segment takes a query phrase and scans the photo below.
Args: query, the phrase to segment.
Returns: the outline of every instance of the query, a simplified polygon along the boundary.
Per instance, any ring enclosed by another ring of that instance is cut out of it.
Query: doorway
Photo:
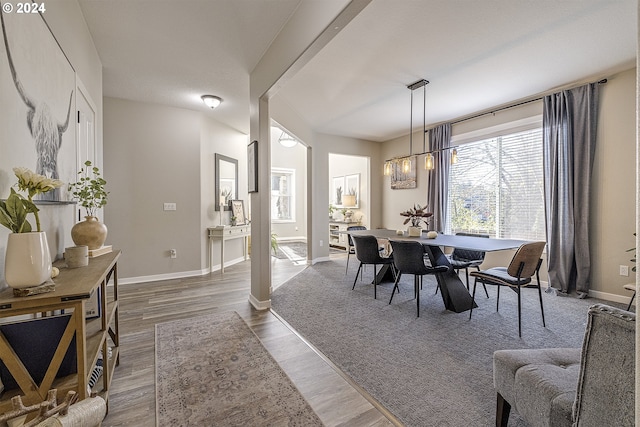
[[[276,122],[272,120],[271,135],[271,150],[270,199],[272,280],[272,289],[283,283],[306,267],[308,262],[307,221],[308,212],[307,203],[307,177],[308,147],[294,135]]]

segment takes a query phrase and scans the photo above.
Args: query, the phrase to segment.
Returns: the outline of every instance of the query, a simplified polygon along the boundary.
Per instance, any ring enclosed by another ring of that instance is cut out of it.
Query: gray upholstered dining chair
[[[397,271],[396,278],[389,303],[391,303],[396,290],[398,290],[398,283],[403,273],[414,275],[414,295],[416,299],[416,309],[417,317],[419,317],[419,307],[420,301],[419,297],[421,284],[419,279],[424,275],[445,272],[449,269],[447,266],[426,266],[424,258],[424,248],[420,242],[414,241],[410,241],[390,240],[392,251],[394,265]]]
[[[377,269],[377,265],[388,265],[395,277],[395,272],[393,264],[393,256],[383,257],[380,255],[379,246],[377,238],[371,235],[356,235],[352,236],[355,248],[355,253],[356,257],[360,262],[354,281],[352,289],[353,290],[357,281],[358,277],[361,273],[363,265],[369,264],[374,266],[373,276],[374,294],[374,299],[377,298],[377,284],[378,286]]]
[[[475,277],[472,296],[472,299],[475,304],[475,295],[478,279],[484,284],[497,285],[497,295],[496,312],[499,307],[500,288],[503,286],[509,287],[517,293],[518,303],[518,326],[519,336],[521,336],[521,287],[531,284],[533,275],[536,275],[542,318],[543,326],[546,327],[545,323],[541,289],[539,277],[539,269],[542,262],[541,258],[546,242],[534,242],[521,245],[516,252],[508,267],[496,267],[485,270],[471,272],[471,276]],[[471,319],[474,304],[472,304],[469,315],[469,319]]]
[[[353,241],[353,240],[350,234],[347,234],[347,238],[348,242],[347,247],[347,260],[346,265],[345,276],[348,272],[350,254],[355,254],[355,247]],[[347,228],[347,232],[350,231],[364,230],[368,229],[364,226],[348,226]]]

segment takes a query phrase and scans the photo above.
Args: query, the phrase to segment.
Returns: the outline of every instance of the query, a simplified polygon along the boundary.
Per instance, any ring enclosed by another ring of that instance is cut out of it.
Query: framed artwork
[[[345,188],[343,198],[343,207],[353,207],[358,208],[360,200],[360,188],[359,184],[360,178],[360,174],[354,174],[345,176]]]
[[[248,193],[258,192],[258,141],[254,139],[248,146],[247,158],[248,164]]]
[[[410,170],[406,173],[402,171],[402,161],[392,161],[391,182],[391,189],[407,189],[416,188],[416,171],[417,157],[415,156],[410,157],[411,161],[411,166]]]
[[[242,225],[246,223],[244,208],[244,204],[243,200],[231,200],[231,216],[236,217],[235,224],[238,225]]]
[[[339,176],[332,179],[331,194],[331,204],[337,207],[342,207],[343,203],[342,197],[344,193],[345,183],[345,176]]]
[[[0,195],[9,194],[9,188],[15,181],[12,167],[25,167],[41,175],[62,180],[66,184],[77,180],[75,105],[76,90],[75,71],[49,29],[43,16],[39,13],[21,14],[4,13],[2,22],[3,40],[0,44],[0,128],[0,141],[11,142],[12,150],[3,150],[0,159]],[[59,188],[36,197],[36,201],[61,203],[72,200],[67,184]]]

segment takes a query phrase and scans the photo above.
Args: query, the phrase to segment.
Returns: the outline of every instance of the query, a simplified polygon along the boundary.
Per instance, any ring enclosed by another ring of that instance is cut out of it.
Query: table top
[[[356,235],[372,235],[378,238],[385,238],[391,240],[411,240],[418,241],[424,245],[435,246],[440,246],[486,252],[514,249],[520,247],[521,245],[530,242],[525,240],[510,239],[487,238],[468,236],[440,234],[434,239],[427,238],[425,233],[419,237],[412,237],[405,235],[398,235],[395,230],[383,229],[373,229],[371,230],[366,230],[348,231],[349,234]]]

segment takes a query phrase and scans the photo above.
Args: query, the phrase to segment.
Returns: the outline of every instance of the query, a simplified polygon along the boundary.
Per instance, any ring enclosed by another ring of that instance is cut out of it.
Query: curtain
[[[590,208],[590,179],[595,149],[598,101],[598,84],[594,83],[544,97],[543,126],[543,154],[546,226],[549,282],[550,286],[564,293],[576,291],[583,297],[587,296],[590,286],[590,271],[591,273],[589,216]]]
[[[435,169],[427,171],[428,177],[427,184],[427,200],[428,206],[433,215],[430,220],[428,229],[443,232],[445,229],[445,224],[447,213],[449,186],[450,152],[446,148],[450,147],[451,135],[451,123],[445,123],[434,128],[429,131],[429,149],[435,152],[434,157],[434,161]]]

